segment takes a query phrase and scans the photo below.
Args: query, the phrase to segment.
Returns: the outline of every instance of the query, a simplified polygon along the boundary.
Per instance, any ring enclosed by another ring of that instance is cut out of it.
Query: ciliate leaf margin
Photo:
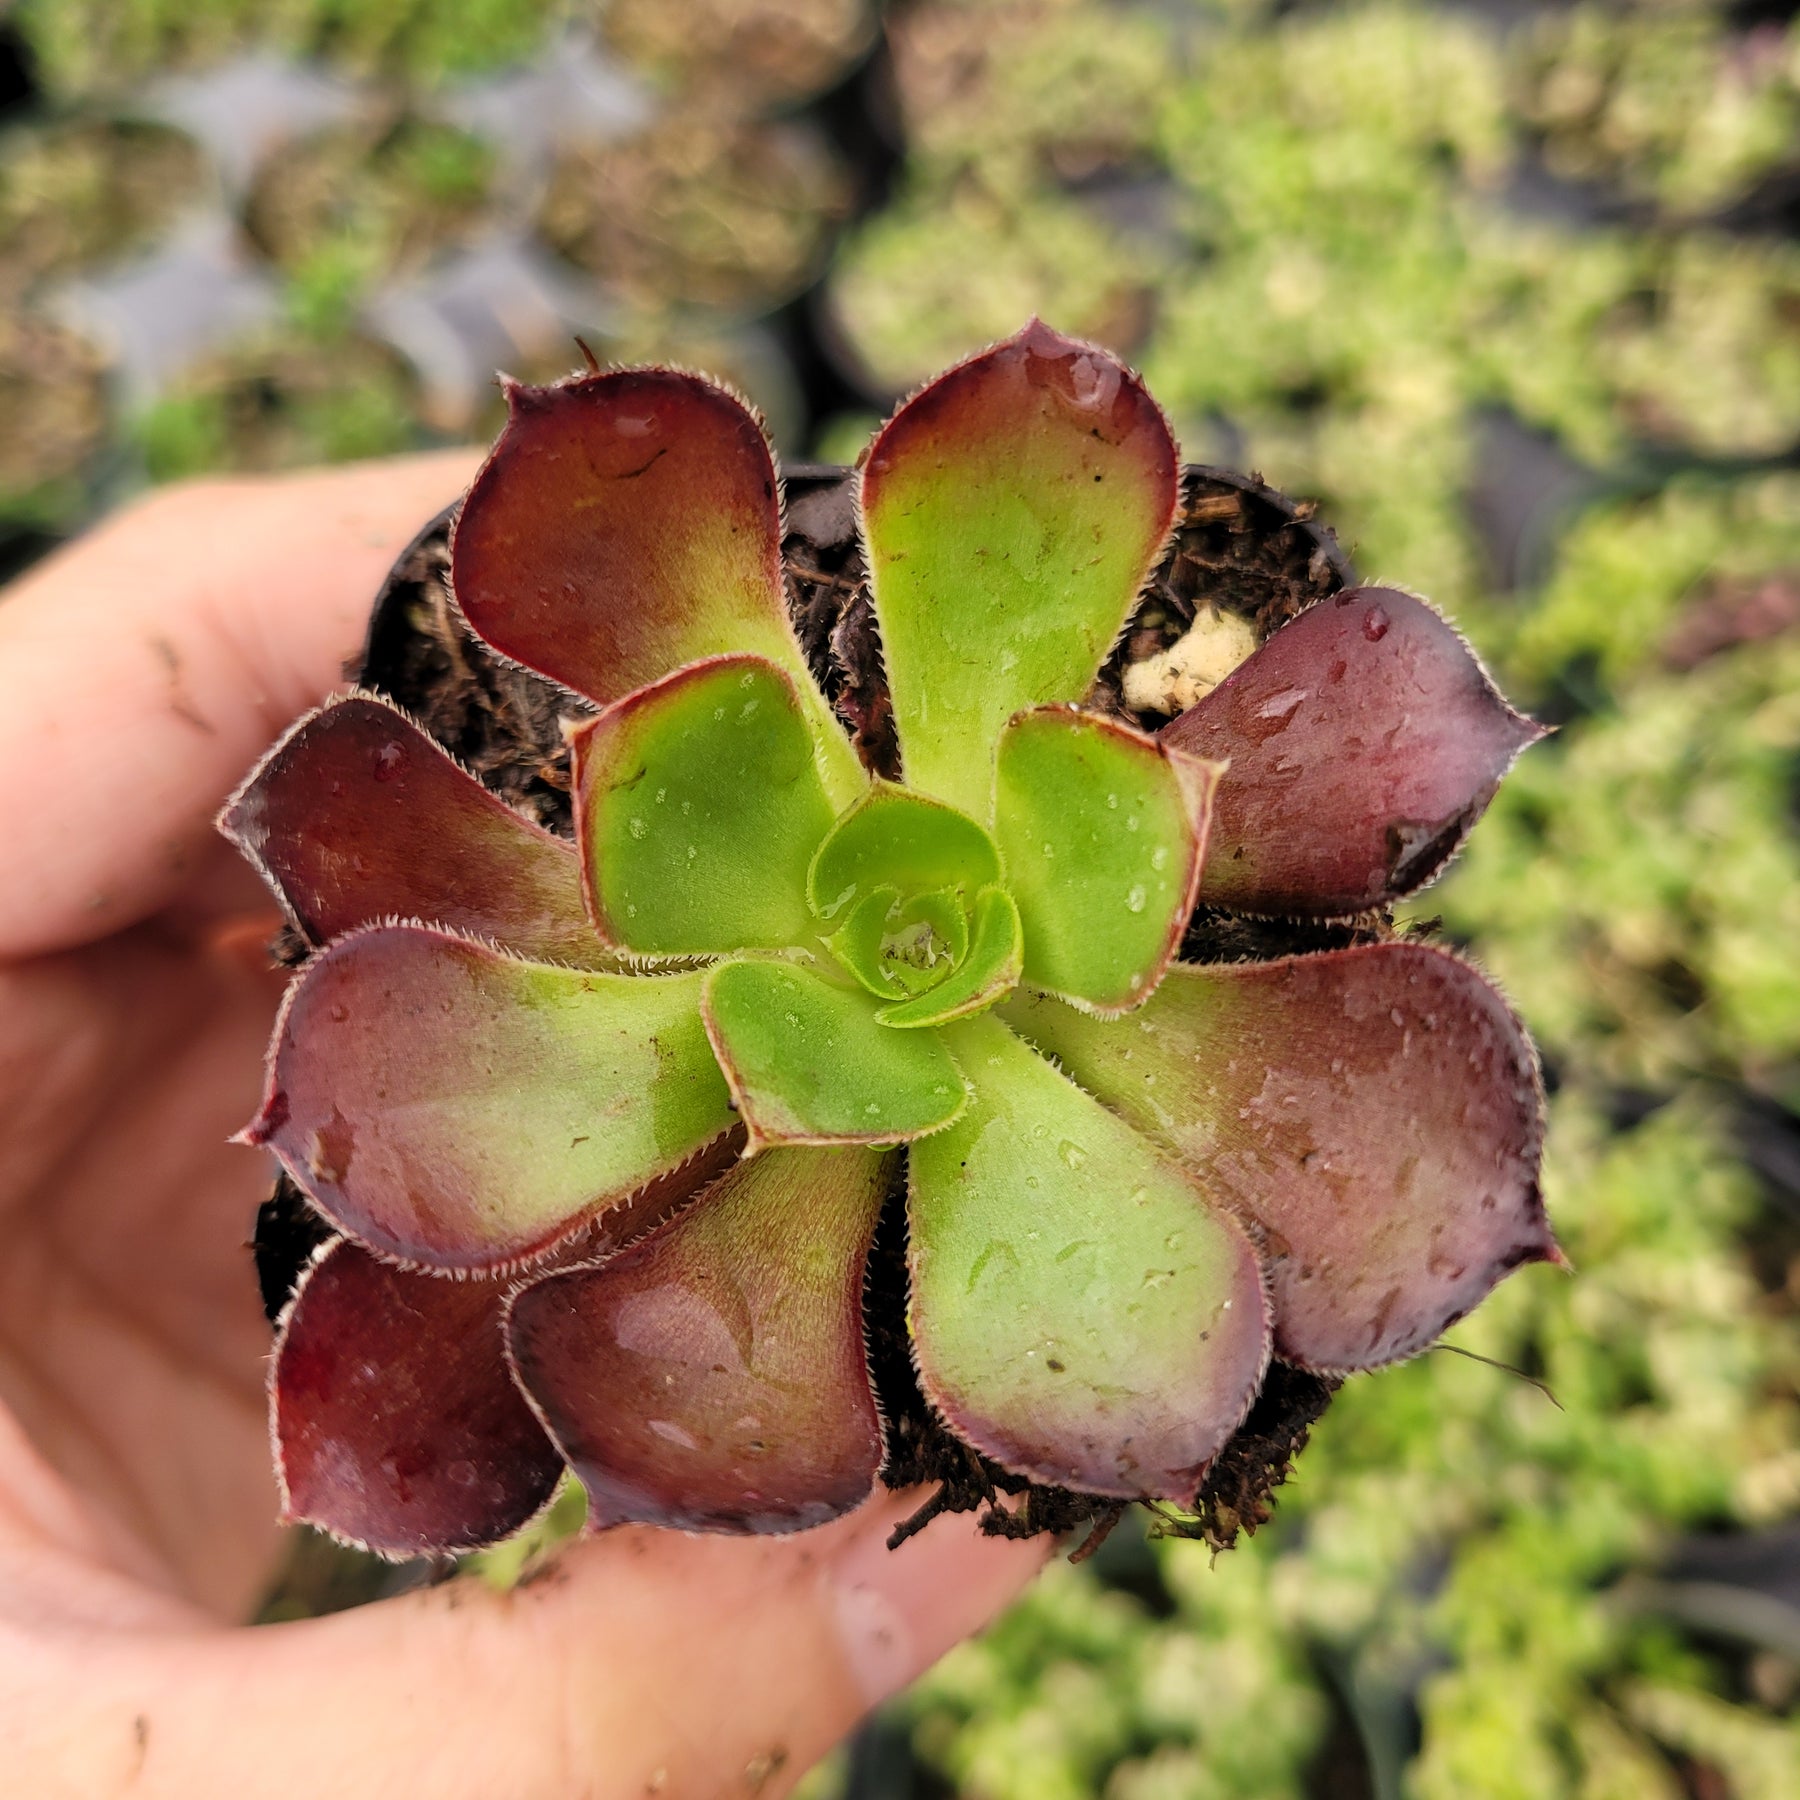
[[[489,787],[418,719],[383,692],[359,687],[331,696],[295,719],[257,760],[215,815],[214,828],[247,860],[278,903],[288,924],[311,948],[322,949],[343,931],[319,937],[302,917],[285,883],[265,858],[259,845],[244,828],[243,814],[250,797],[265,785],[266,778],[318,724],[351,705],[391,715],[399,734],[413,738],[432,757],[465,781],[484,810],[522,831],[524,839],[559,856],[575,854],[576,846],[528,817]],[[595,939],[596,961],[569,965],[601,972],[629,962]],[[329,818],[332,797],[320,795],[320,819]],[[372,914],[364,925],[399,917],[391,912]],[[548,956],[537,960],[566,961],[564,957]],[[579,894],[579,863],[573,865]],[[466,927],[445,926],[474,936]]]
[[[1258,659],[1288,630],[1329,609],[1366,596],[1388,594],[1422,610],[1466,659],[1480,697],[1492,706],[1491,718],[1516,728],[1516,741],[1488,777],[1486,796],[1465,806],[1454,835],[1415,879],[1405,879],[1358,904],[1292,904],[1258,904],[1255,895],[1221,895],[1210,889],[1203,870],[1201,899],[1231,913],[1251,918],[1334,922],[1353,920],[1371,908],[1389,904],[1429,888],[1449,870],[1504,780],[1523,753],[1555,732],[1514,707],[1467,636],[1427,597],[1394,582],[1372,582],[1344,588],[1312,602],[1265,637],[1255,652],[1232,670],[1218,686],[1160,729],[1158,738],[1174,744],[1184,720],[1206,717],[1220,696],[1254,669]],[[1365,816],[1374,817],[1380,808],[1363,808]],[[1256,835],[1265,838],[1280,834],[1266,831]]]
[[[283,1349],[303,1292],[317,1271],[340,1246],[348,1244],[379,1261],[387,1261],[346,1234],[340,1233],[317,1244],[312,1250],[275,1322],[264,1374],[266,1428],[277,1495],[277,1522],[283,1525],[304,1525],[321,1532],[339,1544],[396,1565],[417,1561],[419,1553],[395,1550],[357,1538],[323,1517],[299,1511],[294,1506],[279,1424],[279,1384]],[[541,1521],[554,1504],[562,1482],[558,1477],[540,1504],[505,1535],[514,1536]],[[429,1554],[456,1557],[485,1549],[495,1540],[445,1544]],[[388,1263],[409,1273],[443,1274],[439,1271],[406,1270],[404,1265]],[[507,1302],[503,1296],[501,1304],[503,1321]],[[561,1457],[555,1440],[545,1436]],[[507,1374],[518,1385],[507,1365]]]
[[[883,1004],[863,987],[819,975],[807,961],[765,954],[723,959],[711,966],[711,979],[702,987],[701,1017],[736,1110],[749,1135],[746,1156],[774,1148],[878,1147],[913,1141],[945,1129],[961,1118],[969,1103],[969,1084],[955,1055],[934,1033],[900,1030],[891,1032],[897,1044],[931,1042],[940,1050],[958,1087],[958,1103],[947,1115],[925,1129],[873,1129],[868,1132],[767,1135],[756,1121],[757,1107],[716,1015],[712,986],[725,972],[737,967],[785,969],[833,993],[840,993],[862,1005],[877,1032],[890,1032],[875,1016]]]
[[[596,1210],[581,1214],[544,1242],[475,1268],[425,1262],[371,1244],[339,1223],[313,1196],[304,1176],[290,1167],[259,1130],[273,1086],[276,1053],[302,981],[328,952],[369,934],[400,927],[474,946],[503,960],[575,975],[639,973],[645,980],[698,971],[717,959],[677,959],[627,970],[594,969],[525,956],[482,934],[453,930],[417,917],[390,916],[368,922],[316,948],[306,961],[293,970],[279,1003],[264,1055],[264,1092],[252,1119],[226,1141],[253,1148],[269,1148],[307,1204],[337,1235],[348,1238],[377,1260],[407,1272],[449,1280],[504,1278],[542,1269],[584,1233],[596,1230],[612,1215],[626,1215],[661,1188],[676,1196],[690,1179],[701,1186],[743,1154],[743,1126],[733,1121],[670,1169]]]
[[[878,645],[886,642],[876,594],[867,489],[870,469],[886,434],[923,394],[1008,347],[1047,333],[1076,351],[1090,353],[1119,369],[1134,385],[1168,440],[1172,465],[1167,514],[1110,639],[1101,650],[1088,677],[1088,686],[1127,632],[1180,528],[1184,465],[1179,442],[1167,414],[1139,373],[1115,352],[1094,340],[1069,337],[1046,324],[1035,311],[1020,330],[982,345],[955,362],[918,382],[895,403],[856,463],[852,491],[857,542],[863,553]],[[987,766],[979,789],[991,800],[994,759],[998,730],[984,748]],[[901,782],[907,781],[905,730],[897,710],[895,716],[902,770]],[[883,647],[882,671],[892,689],[890,658]],[[1068,694],[1047,700],[1080,703],[1083,694]]]
[[[1019,710],[1007,720],[996,743],[994,833],[998,836],[999,754],[1009,734],[1028,720],[1067,717],[1152,754],[1168,768],[1185,809],[1189,844],[1179,898],[1172,907],[1161,953],[1145,974],[1142,985],[1123,1001],[1111,1005],[1038,982],[1024,982],[1032,991],[1047,994],[1093,1017],[1110,1020],[1124,1017],[1149,999],[1177,957],[1198,900],[1211,833],[1217,794],[1230,763],[1198,756],[1114,716],[1071,704],[1062,703]]]
[[[733,667],[768,673],[787,689],[794,702],[794,715],[808,745],[811,766],[827,805],[824,828],[807,859],[796,896],[800,914],[808,910],[808,875],[819,844],[832,834],[845,809],[833,805],[827,760],[808,714],[803,693],[789,670],[761,654],[726,652],[692,661],[621,697],[590,718],[564,726],[564,737],[571,751],[571,788],[576,824],[575,844],[581,892],[589,922],[599,941],[618,957],[648,969],[771,946],[730,945],[692,952],[638,952],[621,943],[597,887],[597,848],[589,843],[594,808],[587,790],[592,744],[608,727],[616,727],[707,677]],[[853,805],[860,805],[867,796],[862,794]]]
[[[517,413],[517,395],[551,393],[613,375],[672,376],[724,397],[749,418],[766,456],[772,478],[775,518],[769,581],[793,660],[787,672],[796,678],[804,715],[829,729],[816,734],[824,783],[840,810],[854,798],[859,781],[867,778],[846,723],[827,698],[799,640],[788,597],[782,546],[787,532],[785,480],[764,413],[744,391],[722,376],[675,362],[632,364],[610,362],[571,372],[546,384],[535,384],[502,374],[498,382],[508,410],[509,427]],[[569,699],[580,714],[587,714],[609,704],[576,688],[556,674],[512,654],[487,638],[465,612],[454,588],[456,544],[467,500],[499,460],[505,436],[504,427],[451,512],[449,602],[459,624],[495,660],[550,685]],[[673,672],[678,663],[614,697],[615,702]],[[840,747],[842,754],[834,759],[831,749]]]
[[[514,1343],[514,1311],[521,1297],[549,1280],[604,1272],[614,1261],[671,1234],[687,1216],[706,1204],[714,1189],[733,1172],[725,1167],[672,1212],[641,1233],[597,1255],[531,1271],[514,1280],[502,1303],[502,1340],[505,1365],[511,1379],[566,1466],[573,1470],[575,1460],[520,1366]],[[891,1443],[891,1426],[869,1352],[867,1305],[868,1272],[886,1200],[879,1201],[855,1284],[853,1305],[859,1327],[854,1337],[876,1434],[877,1452],[871,1470],[868,1491],[857,1506],[879,1490]],[[694,1535],[699,1531],[723,1535],[785,1536],[816,1528],[818,1519],[746,1533],[722,1527],[657,1526]],[[897,1160],[895,1149],[872,1145],[845,1146],[875,1154],[890,1174]],[[583,1535],[595,1535],[617,1527],[613,1524],[597,1523],[590,1509]],[[771,1148],[810,1148],[799,1144]]]
[[[1052,1082],[1068,1088],[1136,1143],[1146,1162],[1187,1194],[1196,1215],[1216,1222],[1242,1253],[1241,1271],[1252,1278],[1257,1298],[1255,1365],[1238,1392],[1235,1410],[1218,1416],[1229,1421],[1219,1429],[1215,1448],[1204,1463],[1190,1467],[1194,1485],[1180,1494],[1153,1495],[1141,1490],[1066,1479],[1024,1462],[998,1439],[938,1397],[942,1382],[927,1356],[917,1316],[925,1283],[919,1260],[927,1254],[917,1213],[922,1175],[917,1159],[909,1156],[907,1197],[908,1219],[908,1342],[917,1388],[931,1410],[955,1439],[1023,1478],[1125,1500],[1165,1497],[1183,1505],[1192,1504],[1209,1468],[1242,1427],[1262,1389],[1273,1353],[1274,1314],[1266,1265],[1257,1241],[1237,1211],[1216,1201],[1185,1163],[1109,1108],[997,1015],[984,1015],[969,1024],[1000,1033],[1011,1041],[1023,1067],[1026,1058],[1039,1065]]]
[[[1515,1056],[1524,1084],[1520,1114],[1524,1130],[1516,1163],[1527,1175],[1526,1213],[1542,1230],[1537,1255],[1519,1255],[1497,1267],[1489,1261],[1489,1284],[1468,1304],[1450,1315],[1432,1336],[1375,1360],[1342,1360],[1303,1354],[1294,1345],[1282,1346],[1283,1323],[1277,1290],[1277,1253],[1270,1249],[1270,1233],[1280,1234],[1280,1226],[1266,1221],[1238,1194],[1220,1191],[1214,1203],[1237,1216],[1257,1247],[1266,1286],[1274,1308],[1276,1354],[1294,1366],[1331,1379],[1376,1372],[1410,1360],[1439,1345],[1445,1332],[1477,1308],[1509,1273],[1540,1260],[1566,1270],[1570,1266],[1548,1220],[1542,1193],[1542,1159],[1547,1130],[1547,1108],[1541,1062],[1534,1040],[1498,983],[1471,958],[1444,945],[1397,938],[1244,962],[1177,965],[1196,974],[1233,981],[1346,958],[1362,961],[1388,951],[1429,959],[1469,979],[1500,1016],[1508,1053]],[[1026,1021],[1007,1016],[1005,1023],[1067,1079],[1170,1158],[1194,1169],[1196,1179],[1205,1182],[1207,1172],[1166,1138],[1131,1118],[1124,1108],[1095,1090],[1067,1065],[1056,1049],[1040,1042]],[[1056,996],[1042,995],[1038,998],[1062,1005]]]

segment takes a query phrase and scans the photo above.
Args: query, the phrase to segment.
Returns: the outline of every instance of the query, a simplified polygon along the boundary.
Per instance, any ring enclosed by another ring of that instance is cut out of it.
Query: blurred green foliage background
[[[1193,458],[1242,466],[1319,503],[1367,574],[1428,592],[1458,620],[1516,700],[1562,727],[1520,765],[1453,874],[1413,906],[1501,980],[1539,1037],[1553,1094],[1548,1201],[1577,1273],[1525,1271],[1450,1338],[1547,1386],[1444,1352],[1344,1388],[1264,1532],[1222,1558],[1127,1527],[1088,1565],[1059,1565],[985,1638],[959,1651],[808,1784],[816,1800],[1399,1800],[1794,1800],[1800,1792],[1800,38],[1791,6],[1710,2],[1276,5],[1240,0],[917,0],[876,12],[842,0],[18,0],[0,39],[19,93],[0,135],[0,550],[15,566],[146,480],[371,454],[488,429],[491,367],[558,369],[578,329],[606,356],[667,354],[727,372],[762,402],[786,453],[848,459],[897,392],[1032,312],[1112,343],[1142,365]]]

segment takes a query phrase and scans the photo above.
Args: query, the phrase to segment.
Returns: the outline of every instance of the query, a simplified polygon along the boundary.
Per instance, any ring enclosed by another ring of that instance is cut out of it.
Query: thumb
[[[19,1692],[26,1769],[44,1771],[29,1791],[50,1800],[128,1791],[149,1800],[228,1792],[239,1800],[317,1792],[358,1800],[416,1791],[444,1800],[590,1800],[782,1794],[869,1709],[911,1681],[957,1641],[986,1623],[1041,1568],[1049,1547],[983,1538],[969,1518],[943,1517],[892,1553],[884,1538],[919,1496],[887,1496],[831,1527],[785,1539],[696,1538],[629,1527],[574,1545],[541,1576],[504,1595],[462,1580],[326,1619],[156,1643],[127,1639],[37,1649],[27,1666],[41,1704]]]
[[[476,453],[455,451],[287,476],[219,479],[162,490],[47,559],[0,595],[0,833],[9,851],[0,875],[0,957],[23,956],[88,941],[144,916],[186,885],[212,837],[212,814],[277,732],[341,682],[343,664],[358,650],[379,585],[407,541],[468,481]]]

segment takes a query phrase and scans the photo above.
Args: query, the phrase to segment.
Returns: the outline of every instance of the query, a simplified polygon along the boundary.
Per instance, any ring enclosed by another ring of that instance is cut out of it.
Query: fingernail
[[[1052,1551],[1050,1538],[1021,1543],[982,1536],[972,1515],[945,1515],[891,1552],[886,1545],[887,1532],[921,1503],[921,1494],[902,1494],[871,1507],[868,1527],[852,1537],[828,1569],[833,1610],[848,1669],[868,1705],[874,1706],[905,1687],[954,1645],[986,1624],[1027,1584]]]

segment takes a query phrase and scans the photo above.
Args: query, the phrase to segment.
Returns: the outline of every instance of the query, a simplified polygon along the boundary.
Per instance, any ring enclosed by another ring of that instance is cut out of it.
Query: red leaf
[[[772,654],[791,668],[799,662],[782,599],[778,489],[772,454],[757,419],[739,400],[709,380],[669,370],[643,369],[596,374],[544,387],[508,385],[509,424],[470,490],[454,531],[452,576],[456,600],[473,629],[504,654],[600,702],[613,701],[702,656],[738,651]]]
[[[406,1262],[453,1269],[494,1270],[539,1253],[656,1180],[681,1177],[693,1157],[733,1125],[728,1094],[698,1014],[700,974],[631,976],[524,962],[434,928],[372,927],[339,940],[311,962],[290,987],[275,1033],[263,1105],[244,1140],[271,1145],[303,1192],[334,1222],[377,1252]]]
[[[685,1529],[764,1533],[807,1528],[849,1510],[868,1496],[881,1460],[881,1433],[865,1362],[861,1302],[863,1269],[887,1183],[890,1158],[863,1150],[783,1149],[742,1162],[671,1222],[603,1264],[558,1271],[520,1290],[509,1309],[509,1338],[519,1377],[589,1493],[590,1518],[602,1525],[636,1521]]]
[[[1219,788],[1200,899],[1213,905],[1265,914],[1342,916],[1382,904],[1425,885],[1454,854],[1517,755],[1545,731],[1510,708],[1459,635],[1428,605],[1396,589],[1366,588],[1335,594],[1288,623],[1210,694],[1164,729],[1165,739],[1199,756],[1231,762]]]
[[[504,1360],[500,1313],[508,1284],[494,1279],[454,1280],[401,1270],[341,1238],[305,1274],[281,1326],[271,1374],[272,1423],[285,1518],[314,1525],[389,1556],[441,1555],[492,1543],[518,1530],[548,1501],[564,1465],[514,1383]]]
[[[1419,945],[1384,944],[1255,964],[1198,968],[1178,964],[1145,1006],[1116,1025],[1102,1025],[1052,1001],[1013,1002],[1007,1016],[1101,1101],[1180,1155],[1208,1191],[1260,1224],[1274,1304],[1277,1354],[1304,1366],[1331,1370],[1374,1367],[1417,1352],[1478,1303],[1507,1272],[1525,1262],[1560,1259],[1538,1189],[1543,1107],[1529,1040],[1501,998],[1478,973],[1443,952]]]
[[[221,813],[220,828],[259,868],[310,941],[319,945],[362,925],[394,917],[415,918],[496,940],[529,957],[597,966],[611,960],[584,914],[575,848],[517,814],[457,765],[439,745],[395,708],[371,695],[354,695],[328,704],[299,723],[274,747]]]

